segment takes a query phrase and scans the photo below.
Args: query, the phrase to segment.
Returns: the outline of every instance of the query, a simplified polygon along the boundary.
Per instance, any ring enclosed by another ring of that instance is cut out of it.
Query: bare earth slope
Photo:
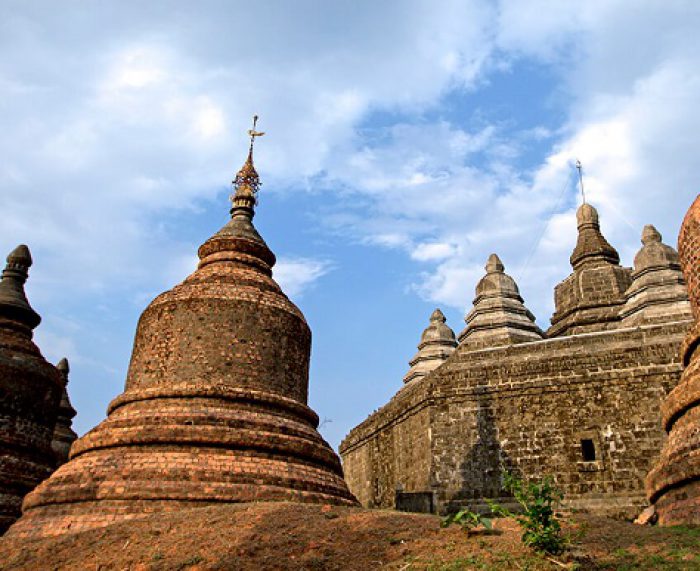
[[[562,564],[571,569],[700,569],[700,528],[645,528],[607,519],[578,516],[566,527],[573,536],[572,550],[553,561],[532,553],[521,545],[519,527],[511,520],[497,520],[494,533],[477,532],[467,537],[459,528],[440,529],[439,517],[331,506],[284,503],[259,503],[196,508],[170,513],[153,514],[134,521],[61,537],[36,540],[17,540],[0,537],[0,569],[146,570],[222,569],[249,570],[284,569],[366,570],[380,568],[406,571],[420,569],[563,569]]]

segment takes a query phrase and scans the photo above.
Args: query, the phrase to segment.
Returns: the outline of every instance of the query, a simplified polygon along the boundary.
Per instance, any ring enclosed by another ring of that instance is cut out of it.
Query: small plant
[[[560,523],[555,513],[555,509],[560,503],[563,497],[562,493],[554,484],[552,478],[548,476],[538,482],[534,481],[525,482],[507,471],[503,472],[504,489],[511,494],[523,509],[523,514],[516,514],[493,501],[486,500],[495,515],[514,518],[524,531],[522,537],[523,543],[537,551],[555,555],[561,553],[568,542],[568,538],[563,534]]]
[[[492,530],[492,519],[484,517],[477,513],[465,509],[449,515],[442,519],[441,523],[441,527],[447,527],[453,524],[459,525],[468,535],[477,527],[482,526],[488,530]]]

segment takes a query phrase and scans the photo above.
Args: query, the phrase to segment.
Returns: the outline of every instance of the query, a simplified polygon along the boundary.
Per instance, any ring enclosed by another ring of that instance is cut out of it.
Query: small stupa
[[[542,332],[536,324],[534,315],[526,308],[515,280],[504,272],[505,268],[497,254],[491,254],[485,266],[486,274],[476,285],[476,294],[471,311],[465,317],[466,326],[459,336],[459,345],[468,343],[473,349],[500,346],[542,339]]]
[[[423,331],[416,355],[409,362],[410,368],[403,380],[406,383],[422,378],[442,364],[454,351],[457,345],[454,332],[446,323],[446,318],[440,309],[436,308],[430,316],[429,326]]]
[[[683,222],[679,236],[678,249],[680,260],[688,287],[688,292],[694,320],[681,347],[680,353],[684,369],[679,383],[668,395],[662,405],[662,424],[668,435],[658,462],[646,477],[646,488],[650,501],[655,507],[659,523],[665,525],[693,524],[700,525],[700,194],[690,208]]]
[[[55,367],[46,361],[32,339],[34,330],[42,320],[30,305],[23,289],[32,263],[29,247],[21,244],[9,254],[0,284],[0,535],[20,516],[23,497],[39,483],[50,475],[56,465],[51,445],[58,405],[63,387],[59,373]]]
[[[635,257],[631,284],[626,293],[627,301],[620,314],[624,326],[642,325],[648,323],[656,323],[689,320],[692,315],[678,254],[673,248],[663,243],[661,235],[653,225],[646,225],[643,231],[641,240],[643,245]]]
[[[76,412],[70,401],[67,390],[69,370],[69,364],[67,358],[62,358],[56,367],[61,374],[63,382],[63,389],[58,411],[52,442],[52,448],[56,457],[56,465],[59,466],[68,461],[70,449],[73,443],[77,439],[77,435],[72,428],[72,419],[76,416]]]
[[[140,317],[124,392],[109,404],[107,419],[73,444],[69,461],[24,500],[22,517],[8,532],[17,536],[47,536],[98,527],[151,512],[214,504],[274,500],[351,505],[358,503],[346,486],[338,456],[317,432],[318,416],[307,405],[311,332],[301,311],[291,302],[272,278],[275,257],[252,223],[260,181],[253,162],[253,143],[260,134],[253,123],[248,158],[235,178],[230,222],[200,246],[198,268],[180,284],[155,298]]]
[[[551,319],[551,326],[546,333],[549,337],[597,331],[620,327],[620,311],[626,300],[625,294],[631,283],[631,269],[620,266],[619,253],[610,245],[601,232],[598,211],[585,201],[577,210],[577,220],[578,236],[576,245],[570,259],[574,272],[555,287],[555,311]]]

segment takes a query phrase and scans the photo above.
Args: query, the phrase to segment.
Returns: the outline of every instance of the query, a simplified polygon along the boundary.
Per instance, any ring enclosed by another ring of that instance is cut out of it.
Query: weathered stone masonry
[[[390,402],[350,432],[340,447],[349,488],[365,506],[392,507],[398,494],[432,494],[435,509],[443,512],[464,504],[476,509],[484,507],[484,498],[501,496],[501,466],[506,466],[525,478],[553,474],[570,506],[612,515],[633,516],[645,502],[644,479],[665,442],[660,422],[660,401],[677,384],[681,368],[677,350],[690,321],[687,297],[679,300],[676,288],[679,276],[676,254],[659,262],[659,256],[641,255],[635,271],[619,266],[617,254],[600,234],[596,211],[587,205],[579,211],[579,242],[572,258],[573,273],[557,291],[557,310],[547,339],[536,340],[541,334],[526,316],[512,278],[492,278],[477,288],[477,298],[456,352],[429,375],[405,385]],[[504,269],[495,257],[487,265],[487,277]],[[634,307],[627,303],[627,291],[636,292]],[[470,320],[479,326],[469,335]],[[638,291],[650,292],[640,301]],[[645,279],[643,289],[635,276]],[[490,314],[493,319],[474,318]]]

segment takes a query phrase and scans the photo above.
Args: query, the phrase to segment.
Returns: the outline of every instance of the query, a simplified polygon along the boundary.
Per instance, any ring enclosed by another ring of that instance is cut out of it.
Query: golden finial
[[[256,127],[258,116],[254,115],[252,129],[247,130],[250,137],[250,144],[248,156],[243,166],[239,171],[233,181],[234,193],[231,197],[232,205],[231,214],[233,215],[235,211],[247,212],[252,218],[254,205],[257,204],[257,193],[261,185],[258,174],[253,163],[253,148],[256,137],[262,136],[266,133],[257,131]]]

